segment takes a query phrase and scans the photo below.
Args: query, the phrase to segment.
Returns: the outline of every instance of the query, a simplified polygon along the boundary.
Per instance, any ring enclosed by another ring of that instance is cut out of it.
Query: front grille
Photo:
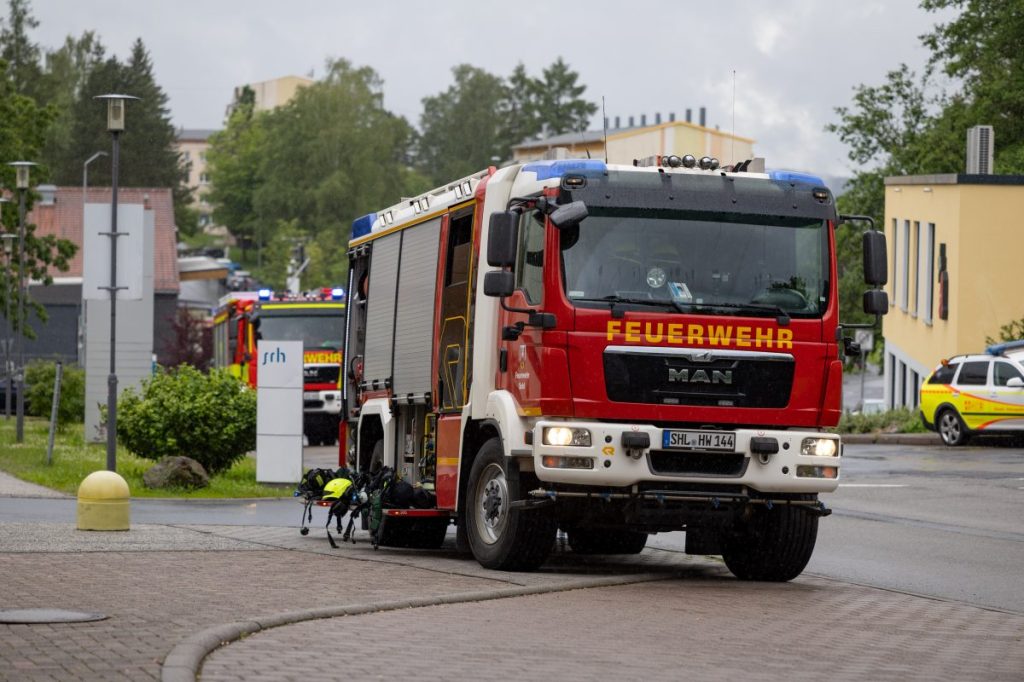
[[[794,375],[794,362],[790,356],[780,355],[776,358],[765,358],[763,354],[748,359],[733,353],[705,361],[695,361],[687,354],[610,352],[606,351],[603,358],[607,394],[611,401],[671,405],[773,408],[785,407],[789,401]]]
[[[340,372],[340,365],[308,365],[304,367],[304,379],[305,383],[326,383],[337,384]]]
[[[743,454],[729,453],[718,453],[658,450],[650,450],[649,455],[649,465],[653,473],[661,475],[690,475],[739,477],[744,474],[748,460]]]

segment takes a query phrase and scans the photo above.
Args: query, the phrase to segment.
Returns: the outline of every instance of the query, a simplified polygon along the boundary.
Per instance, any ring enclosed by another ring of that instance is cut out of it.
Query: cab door
[[[993,364],[993,374],[990,394],[993,404],[993,412],[1005,414],[994,427],[1001,429],[1024,430],[1024,385],[1018,385],[1013,379],[1018,379],[1024,384],[1024,374],[1013,363],[1003,360],[995,360]]]

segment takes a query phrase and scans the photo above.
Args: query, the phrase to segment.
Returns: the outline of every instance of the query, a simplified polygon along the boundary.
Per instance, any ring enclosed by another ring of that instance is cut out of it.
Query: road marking
[[[851,483],[840,483],[838,487],[850,487],[873,488],[903,488],[908,486],[904,484],[871,484],[863,483],[865,484]]]

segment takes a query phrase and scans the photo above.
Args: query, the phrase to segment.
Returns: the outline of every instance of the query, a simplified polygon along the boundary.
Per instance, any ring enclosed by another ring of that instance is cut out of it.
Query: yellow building
[[[246,84],[255,93],[255,111],[264,111],[273,109],[288,103],[296,94],[299,89],[315,83],[314,79],[291,75],[275,79]],[[235,88],[234,98],[236,102],[240,94],[245,85]]]
[[[889,177],[885,181],[885,225],[891,269],[888,288],[891,308],[882,325],[885,338],[885,398],[887,407],[917,407],[920,384],[942,359],[959,354],[984,352],[986,337],[997,338],[1001,326],[1024,316],[1024,218],[1024,176],[946,174],[940,175]]]
[[[641,125],[610,128],[607,133],[608,161],[612,163],[629,164],[634,160],[654,155],[692,155],[698,158],[705,156],[717,158],[723,166],[753,157],[754,140],[686,121],[670,120],[663,123],[658,115],[653,125],[646,125],[646,120],[641,118]],[[548,158],[558,148],[564,149],[567,157],[578,158],[589,155],[596,159],[605,159],[605,142],[603,129],[564,134],[540,140],[523,142],[513,148],[513,160],[517,162]]]

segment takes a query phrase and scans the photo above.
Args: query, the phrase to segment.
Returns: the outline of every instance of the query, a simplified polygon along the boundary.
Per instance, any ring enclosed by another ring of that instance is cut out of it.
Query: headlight
[[[807,456],[830,457],[838,456],[838,444],[836,439],[826,438],[806,438],[802,440],[801,450],[801,454]]]
[[[547,445],[560,446],[566,446],[591,447],[591,436],[588,430],[579,428],[557,427],[545,427],[543,430],[543,443]]]

